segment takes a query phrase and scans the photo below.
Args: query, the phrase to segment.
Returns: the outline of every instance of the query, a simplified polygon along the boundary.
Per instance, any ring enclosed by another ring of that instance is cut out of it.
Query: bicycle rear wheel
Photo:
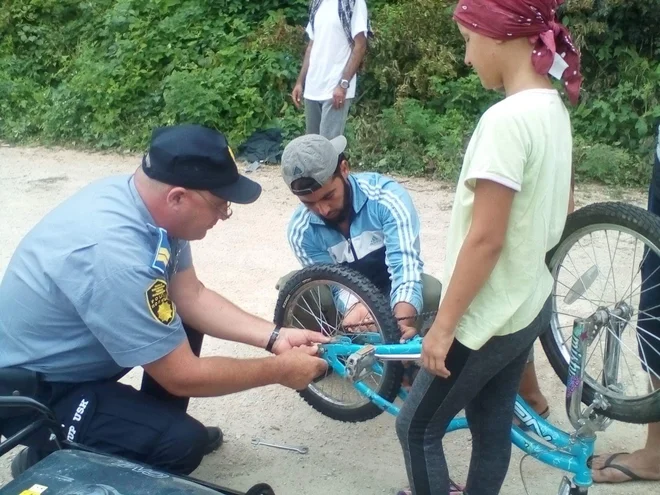
[[[633,311],[629,321],[620,321],[620,328],[604,327],[589,348],[582,401],[587,405],[591,404],[596,393],[600,393],[610,405],[607,409],[597,411],[607,417],[624,422],[641,424],[660,421],[660,369],[651,369],[647,363],[660,363],[660,335],[655,335],[646,329],[657,308],[639,309],[640,294],[660,284],[660,272],[651,275],[657,279],[642,278],[642,264],[648,262],[650,256],[660,256],[660,218],[641,208],[629,204],[609,202],[592,204],[569,215],[561,241],[548,255],[546,261],[555,281],[553,295],[553,316],[550,329],[543,334],[540,339],[549,361],[560,378],[566,383],[570,358],[570,342],[572,323],[575,318],[585,318],[602,308],[611,310],[624,303]],[[616,370],[604,368],[605,356],[612,363],[611,343],[621,349]],[[660,299],[654,306],[660,307]]]

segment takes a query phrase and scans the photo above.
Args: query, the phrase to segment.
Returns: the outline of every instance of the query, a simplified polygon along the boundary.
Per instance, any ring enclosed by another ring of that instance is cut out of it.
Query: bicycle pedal
[[[373,373],[372,367],[376,363],[375,352],[375,347],[372,345],[367,345],[350,355],[346,361],[346,369],[347,377],[354,382],[356,382],[364,379],[363,374],[364,370],[369,370]]]
[[[559,486],[558,493],[558,495],[570,495],[572,490],[572,485],[569,479],[565,476],[563,476]]]

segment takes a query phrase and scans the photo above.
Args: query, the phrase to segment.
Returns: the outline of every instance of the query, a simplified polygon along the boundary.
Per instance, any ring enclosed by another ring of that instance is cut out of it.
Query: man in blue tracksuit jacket
[[[436,279],[423,273],[423,263],[420,256],[419,221],[417,213],[408,192],[394,180],[376,173],[349,173],[349,166],[344,154],[346,139],[342,136],[329,140],[319,135],[307,134],[294,140],[285,147],[282,158],[282,175],[286,184],[302,203],[293,214],[287,229],[288,240],[295,255],[303,266],[324,263],[347,265],[363,274],[388,296],[395,316],[404,319],[398,322],[404,339],[412,337],[420,328],[422,321],[417,316],[423,312],[438,310],[442,284]],[[369,317],[367,309],[351,296],[337,292],[333,302],[343,317],[344,325],[362,323]],[[289,275],[279,281],[278,288],[282,287]]]

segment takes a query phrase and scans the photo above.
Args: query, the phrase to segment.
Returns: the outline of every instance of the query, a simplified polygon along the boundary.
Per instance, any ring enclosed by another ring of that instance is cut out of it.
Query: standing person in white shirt
[[[302,67],[291,96],[296,107],[300,108],[303,98],[305,111],[307,134],[320,134],[329,140],[343,134],[349,110],[356,93],[356,73],[362,61],[367,48],[367,37],[370,33],[367,5],[365,0],[311,0],[306,32],[310,39],[305,54]]]

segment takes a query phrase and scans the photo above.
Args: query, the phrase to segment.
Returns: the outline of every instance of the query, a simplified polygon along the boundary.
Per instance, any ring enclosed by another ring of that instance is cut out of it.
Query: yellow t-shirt
[[[474,188],[477,179],[487,179],[497,182],[517,191],[514,197],[505,243],[499,259],[488,280],[477,295],[457,326],[456,338],[464,345],[475,350],[481,348],[491,337],[511,334],[528,326],[540,311],[552,289],[553,279],[545,263],[545,254],[559,242],[566,220],[570,190],[572,155],[572,135],[569,114],[557,91],[549,89],[535,89],[523,91],[508,97],[489,108],[481,118],[468,146],[456,192],[448,234],[447,251],[444,276],[446,287],[452,275],[459,252],[470,228],[473,212]]]

